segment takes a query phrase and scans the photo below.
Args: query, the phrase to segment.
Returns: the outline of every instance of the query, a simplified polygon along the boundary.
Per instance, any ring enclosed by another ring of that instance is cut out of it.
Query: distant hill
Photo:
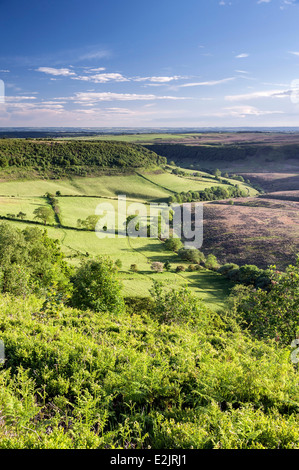
[[[202,169],[211,169],[216,166],[222,169],[231,168],[248,170],[252,169],[257,170],[260,166],[268,171],[275,169],[282,170],[290,167],[299,168],[299,143],[293,143],[285,144],[276,143],[272,145],[260,143],[252,143],[224,144],[220,142],[207,145],[166,143],[146,145],[145,147],[167,158],[168,161],[174,161],[178,166],[188,167],[192,164],[195,168],[197,166]]]
[[[29,168],[33,169],[39,173],[47,173],[47,171],[59,173],[63,172],[82,175],[91,168],[96,169],[112,169],[127,170],[137,168],[146,168],[159,165],[166,163],[166,158],[159,156],[154,152],[139,145],[120,142],[115,142],[103,141],[99,142],[87,141],[40,141],[21,139],[0,139],[0,169],[19,168],[25,169]]]

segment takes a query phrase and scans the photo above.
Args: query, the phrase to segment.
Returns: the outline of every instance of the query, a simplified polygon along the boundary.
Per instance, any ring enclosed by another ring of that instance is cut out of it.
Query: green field
[[[171,193],[155,184],[145,180],[142,176],[136,174],[126,175],[107,176],[105,175],[98,177],[83,177],[67,178],[59,180],[50,180],[14,181],[1,182],[0,187],[0,196],[39,196],[43,195],[47,192],[55,194],[58,190],[64,195],[86,195],[98,197],[115,197],[120,194],[124,194],[128,197],[137,199],[148,200],[168,199]]]
[[[131,143],[159,143],[160,141],[171,140],[180,140],[183,138],[197,137],[202,135],[198,133],[190,134],[180,134],[146,133],[144,134],[135,134],[117,135],[107,134],[103,135],[72,137],[58,138],[54,140],[60,141],[67,140],[102,141],[113,141]]]
[[[23,217],[27,220],[32,220],[35,218],[34,211],[37,207],[43,206],[47,206],[46,199],[41,197],[0,197],[0,216],[9,216],[7,215],[16,216],[20,212],[24,212],[22,213],[26,215]]]
[[[148,296],[154,279],[162,280],[168,288],[186,285],[215,309],[221,308],[224,304],[231,285],[225,278],[218,274],[203,268],[199,271],[188,272],[188,262],[184,262],[174,253],[165,251],[164,244],[157,239],[139,238],[107,238],[99,239],[94,232],[78,229],[77,221],[94,214],[98,204],[109,203],[115,211],[117,223],[118,207],[117,195],[125,194],[127,198],[127,206],[133,202],[164,202],[174,192],[202,190],[207,187],[215,186],[218,182],[211,178],[191,177],[183,177],[168,173],[143,171],[142,174],[130,174],[122,175],[68,178],[57,180],[7,181],[1,183],[0,216],[16,215],[21,211],[25,213],[27,220],[34,220],[33,212],[36,207],[49,204],[44,196],[47,191],[54,194],[58,191],[62,194],[57,198],[60,211],[59,216],[63,227],[46,226],[49,236],[60,240],[62,248],[70,263],[76,265],[86,256],[106,255],[115,260],[120,259],[123,264],[119,274],[122,282],[125,296]],[[171,272],[155,273],[150,269],[153,261],[165,262],[168,260],[171,264]],[[25,222],[12,220],[8,222],[21,229],[32,225]],[[183,265],[187,271],[180,273],[175,273],[177,265]],[[138,272],[134,273],[130,270],[131,264],[137,264]]]

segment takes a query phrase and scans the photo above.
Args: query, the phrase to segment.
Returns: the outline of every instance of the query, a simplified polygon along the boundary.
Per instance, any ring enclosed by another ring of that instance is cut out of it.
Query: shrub
[[[189,249],[181,248],[178,253],[181,259],[188,261],[194,264],[204,263],[205,261],[205,257],[203,253],[196,249]]]
[[[117,271],[112,261],[108,258],[98,257],[100,258],[90,260],[83,262],[75,274],[72,278],[73,288],[73,292],[70,301],[72,306],[83,309],[90,309],[99,312],[109,311],[111,313],[119,313],[124,310],[124,301],[121,295],[121,286],[117,277]]]
[[[179,238],[170,238],[165,241],[165,249],[168,251],[172,251],[177,253],[183,246],[183,244]]]
[[[176,272],[178,273],[180,272],[184,272],[186,270],[185,266],[181,265],[178,265],[176,268]]]
[[[118,258],[115,262],[115,266],[119,269],[123,268],[122,267],[122,261],[119,259]]]
[[[137,264],[131,264],[130,269],[132,272],[138,272],[138,268]]]
[[[275,267],[271,267],[271,289],[268,291],[248,287],[237,299],[236,303],[237,307],[236,310],[239,316],[246,324],[254,336],[261,338],[271,338],[285,345],[290,345],[292,340],[298,337],[299,329],[299,298],[298,294],[299,282],[299,257],[295,266],[289,266],[285,273],[278,272]]]
[[[215,270],[219,269],[219,264],[215,255],[211,254],[209,254],[206,258],[205,263],[205,267],[210,270]]]
[[[191,272],[193,272],[197,270],[197,265],[193,264],[188,266],[188,270]]]
[[[164,268],[164,264],[161,262],[153,262],[151,266],[151,269],[156,272],[161,272],[159,273],[163,272]]]
[[[167,291],[163,289],[163,284],[154,280],[153,287],[150,292],[155,305],[153,313],[161,323],[183,322],[192,323],[195,321],[199,321],[200,323],[205,324],[209,316],[209,311],[199,300],[196,296],[192,295],[189,289],[184,287],[178,290]]]

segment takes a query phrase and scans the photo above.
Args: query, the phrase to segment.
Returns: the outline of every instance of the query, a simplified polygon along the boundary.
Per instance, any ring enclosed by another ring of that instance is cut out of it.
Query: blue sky
[[[148,2],[139,0],[0,0],[0,78],[5,84],[5,103],[0,98],[0,126],[31,126],[126,127],[299,126],[299,0],[152,0]]]

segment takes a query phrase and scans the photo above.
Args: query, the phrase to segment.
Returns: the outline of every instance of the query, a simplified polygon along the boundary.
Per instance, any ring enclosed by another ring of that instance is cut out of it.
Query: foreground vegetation
[[[5,345],[6,360],[0,369],[0,448],[41,448],[212,449],[258,449],[299,448],[299,434],[297,424],[299,396],[297,370],[290,360],[289,344],[277,342],[273,336],[275,329],[265,338],[258,338],[247,329],[237,293],[227,314],[216,315],[185,289],[165,294],[162,285],[154,284],[151,302],[133,299],[122,302],[117,285],[112,290],[120,301],[116,309],[111,308],[116,303],[103,295],[99,284],[97,291],[91,284],[102,304],[94,305],[95,311],[82,304],[80,309],[69,308],[57,298],[57,292],[50,289],[47,298],[28,295],[24,298],[0,295],[0,337]],[[101,276],[117,281],[105,260],[99,260],[97,265],[105,268]],[[81,288],[88,289],[87,276],[80,272]],[[270,309],[273,297],[263,303],[274,320],[275,314]],[[288,299],[280,296],[280,304],[287,306]],[[298,280],[298,267],[292,270]],[[75,297],[79,307],[81,300]]]

